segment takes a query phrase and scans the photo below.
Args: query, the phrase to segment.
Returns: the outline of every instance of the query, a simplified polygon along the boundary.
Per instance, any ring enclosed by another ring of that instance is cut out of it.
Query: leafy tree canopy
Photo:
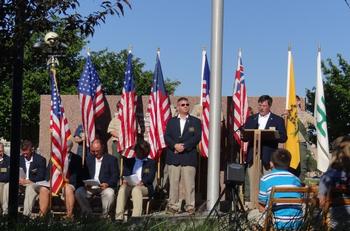
[[[327,117],[328,129],[329,140],[332,141],[339,136],[350,134],[350,90],[350,66],[346,60],[339,54],[337,56],[337,64],[334,64],[331,59],[327,59],[326,62],[322,62],[322,67],[325,78],[324,83],[324,92],[325,96]],[[307,96],[309,104],[308,105],[308,110],[313,111],[314,105],[315,92],[315,88],[313,89],[307,89]]]
[[[50,94],[49,78],[46,65],[47,57],[40,49],[36,50],[32,48],[39,35],[35,34],[27,44],[25,51],[23,91],[22,130],[23,138],[31,139],[35,142],[38,142],[40,101],[40,95],[45,94]],[[59,66],[57,70],[57,78],[61,94],[77,94],[77,85],[85,63],[85,57],[81,54],[86,42],[77,32],[72,31],[62,35],[69,46],[64,57],[59,57]],[[91,52],[91,57],[96,69],[99,74],[105,94],[110,95],[120,95],[122,91],[128,51],[113,52],[106,50]],[[0,91],[0,124],[5,125],[0,127],[0,137],[9,138],[10,121],[11,113],[11,82],[9,77],[3,84]],[[153,72],[149,70],[144,70],[145,65],[140,58],[134,56],[133,61],[134,75],[136,83],[136,89],[137,95],[150,95]],[[180,82],[167,79],[165,84],[169,94],[173,93]]]

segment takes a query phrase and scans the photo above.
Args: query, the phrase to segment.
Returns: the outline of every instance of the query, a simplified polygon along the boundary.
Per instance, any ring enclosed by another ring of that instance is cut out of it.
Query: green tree
[[[37,75],[31,76],[33,79],[28,78],[23,80],[23,74],[26,69],[26,65],[33,65],[33,63],[28,63],[24,56],[25,48],[32,49],[27,44],[35,34],[45,32],[59,28],[63,28],[63,32],[69,33],[78,31],[81,36],[86,36],[93,35],[95,26],[105,22],[108,15],[116,15],[124,14],[124,5],[130,6],[129,2],[125,0],[101,1],[91,14],[90,12],[85,16],[79,12],[79,0],[62,0],[58,1],[36,0],[4,0],[0,2],[0,61],[0,74],[1,78],[0,103],[7,103],[1,105],[0,121],[7,123],[1,126],[0,131],[0,136],[4,136],[8,138],[10,127],[10,118],[12,117],[11,123],[13,127],[13,133],[11,137],[13,142],[13,152],[19,152],[19,147],[20,135],[15,133],[20,132],[21,112],[21,103],[24,104],[24,110],[32,110],[32,107],[26,109],[26,105],[37,105],[35,101],[31,101],[36,93],[33,91],[23,92],[23,85],[40,84],[35,82]],[[16,159],[12,167],[17,168],[18,164]],[[9,211],[13,212],[14,206]],[[27,119],[24,114],[23,119]],[[10,99],[14,100],[12,103]],[[27,126],[25,124],[22,128]],[[45,89],[40,90],[45,91]]]
[[[127,50],[123,50],[117,53],[106,50],[95,52],[91,52],[92,60],[100,76],[101,80],[103,84],[105,94],[112,95],[118,95],[122,94],[123,84],[128,52]],[[135,81],[137,95],[149,95],[151,87],[153,76],[153,72],[149,70],[144,70],[146,64],[142,62],[140,58],[133,56],[133,70]],[[165,81],[165,86],[168,94],[173,94],[180,83],[180,81],[174,81],[167,78]]]
[[[46,65],[47,55],[43,54],[41,50],[34,50],[32,48],[39,35],[35,34],[28,44],[25,51],[25,57],[23,91],[22,131],[22,137],[38,142],[40,103],[40,95],[45,94],[50,94],[50,86],[48,73]],[[60,89],[60,94],[77,94],[77,85],[85,63],[85,58],[81,55],[83,47],[86,43],[84,39],[79,36],[79,33],[72,32],[63,34],[64,41],[69,45],[64,56],[59,58],[60,65],[57,69],[57,79]],[[106,50],[91,52],[91,57],[97,71],[99,73],[105,94],[110,95],[120,95],[122,92],[127,56],[127,50],[123,50],[119,52],[113,52]],[[0,90],[0,103],[2,106],[0,109],[0,123],[6,126],[0,126],[0,137],[9,138],[11,103],[11,86],[10,81],[5,81]],[[145,65],[140,58],[134,56],[133,60],[133,64],[136,86],[136,91],[137,95],[149,95],[153,76],[152,71],[144,70]],[[169,93],[173,93],[180,82],[178,81],[172,81],[168,79],[165,84]]]
[[[337,58],[338,64],[334,64],[331,59],[327,59],[327,61],[322,63],[322,69],[325,77],[324,84],[324,89],[327,115],[328,131],[330,141],[334,140],[337,137],[343,135],[350,134],[350,90],[350,66],[346,60],[338,53]],[[315,88],[313,89],[307,89],[308,106],[308,110],[313,111],[314,105],[315,92]]]

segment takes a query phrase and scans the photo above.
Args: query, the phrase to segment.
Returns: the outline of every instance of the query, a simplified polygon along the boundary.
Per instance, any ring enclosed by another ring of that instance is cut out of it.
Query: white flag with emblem
[[[328,169],[330,159],[329,150],[328,134],[327,129],[327,120],[325,102],[324,92],[323,87],[323,83],[321,65],[321,52],[319,48],[317,56],[317,81],[316,85],[315,104],[315,109],[314,114],[316,118],[317,145],[317,167],[320,171],[324,172]]]

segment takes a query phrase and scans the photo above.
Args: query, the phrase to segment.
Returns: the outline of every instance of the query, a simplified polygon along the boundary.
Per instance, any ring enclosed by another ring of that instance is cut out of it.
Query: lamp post
[[[11,135],[11,144],[10,167],[9,199],[9,216],[10,226],[16,223],[18,212],[18,202],[19,180],[19,167],[20,151],[21,129],[21,110],[22,102],[23,80],[24,44],[21,38],[16,38],[15,57],[13,76],[12,101]],[[58,35],[54,32],[48,32],[45,36],[43,41],[36,42],[33,47],[35,49],[42,49],[42,52],[48,55],[47,65],[51,68],[55,68],[58,64],[58,59],[56,58],[64,55],[64,51],[67,45],[59,41]],[[20,21],[20,16],[18,21]],[[19,12],[19,14],[23,12]]]

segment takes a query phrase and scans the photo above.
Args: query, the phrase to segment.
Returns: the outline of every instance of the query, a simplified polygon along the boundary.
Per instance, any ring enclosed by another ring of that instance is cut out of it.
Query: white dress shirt
[[[26,171],[26,179],[29,179],[29,170],[31,162],[33,162],[33,155],[30,160],[27,160],[25,157]]]
[[[185,118],[180,117],[180,115],[178,115],[178,117],[180,120],[180,126],[181,136],[182,136],[185,125],[188,118],[188,114]]]
[[[101,168],[101,164],[102,164],[103,157],[99,158],[101,159],[97,159],[96,157],[95,162],[95,172],[94,179],[98,181],[99,181],[99,176]]]
[[[132,175],[136,175],[138,178],[139,182],[143,181],[142,180],[142,172],[143,164],[143,160],[136,158],[135,157],[135,161],[134,166],[132,171]]]
[[[261,130],[265,129],[267,123],[270,115],[271,114],[269,111],[269,113],[263,116],[259,114],[258,123],[260,131]]]

